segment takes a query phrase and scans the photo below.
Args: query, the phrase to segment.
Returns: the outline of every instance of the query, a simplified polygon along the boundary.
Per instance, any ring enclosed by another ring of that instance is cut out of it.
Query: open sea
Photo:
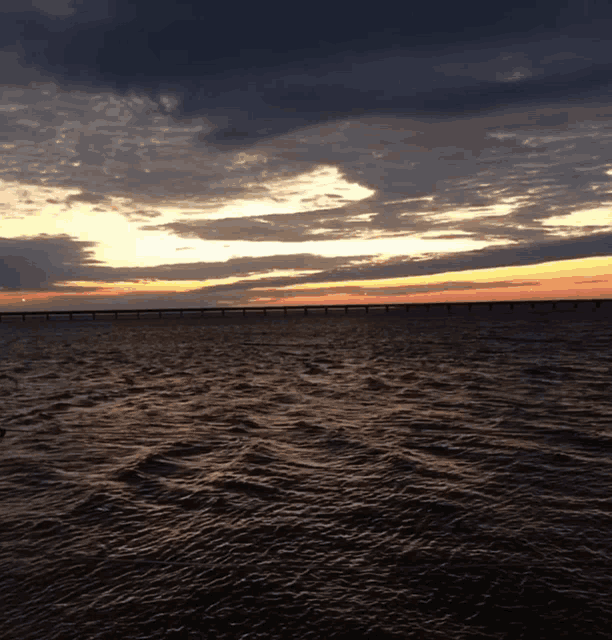
[[[267,639],[421,640],[612,638],[612,317],[605,307],[596,311],[437,313],[413,311],[242,317],[48,321],[32,319],[0,322],[0,500],[0,639],[5,640]]]

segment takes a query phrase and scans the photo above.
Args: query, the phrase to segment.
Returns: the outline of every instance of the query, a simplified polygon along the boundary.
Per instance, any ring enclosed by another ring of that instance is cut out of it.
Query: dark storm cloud
[[[54,290],[57,282],[79,279],[79,273],[97,263],[91,256],[92,251],[88,248],[94,243],[77,241],[66,236],[54,236],[41,235],[33,237],[0,238],[0,286],[4,291],[17,290],[44,291]],[[59,287],[65,291],[71,288]]]
[[[356,261],[366,261],[374,257],[367,255],[344,257],[327,257],[308,254],[279,255],[255,258],[247,256],[220,262],[180,263],[160,265],[155,267],[108,267],[91,257],[93,242],[80,241],[67,236],[49,236],[44,234],[34,237],[0,238],[0,287],[6,290],[82,291],[82,287],[70,287],[59,283],[70,281],[106,282],[152,280],[202,280],[232,277],[264,276],[269,272],[283,269],[332,271]]]
[[[86,291],[96,288],[67,287],[60,284],[65,281],[106,282],[151,280],[211,280],[232,277],[244,278],[258,276],[256,280],[242,280],[232,284],[208,285],[189,293],[207,301],[214,300],[216,292],[228,293],[238,289],[241,295],[261,295],[253,290],[259,287],[274,288],[316,283],[326,283],[430,275],[451,271],[455,272],[494,267],[532,265],[558,260],[611,255],[612,251],[612,233],[600,233],[589,236],[528,244],[512,247],[491,247],[481,250],[450,254],[424,256],[414,260],[408,256],[392,258],[380,264],[371,264],[375,256],[367,255],[340,257],[325,257],[308,254],[234,258],[224,262],[206,262],[183,264],[169,264],[143,268],[135,267],[114,268],[105,266],[90,257],[92,243],[73,240],[67,236],[57,237],[42,236],[16,239],[0,239],[0,284],[5,290]],[[274,270],[314,271],[293,276],[266,276]]]
[[[377,11],[335,11],[326,4],[310,5],[285,29],[286,7],[270,5],[266,11],[246,5],[238,11],[229,3],[208,4],[86,1],[76,4],[55,0],[32,0],[30,4],[11,2],[0,32],[0,84],[5,83],[0,122],[6,140],[17,146],[5,152],[4,178],[86,189],[97,195],[111,193],[144,201],[193,198],[222,201],[243,196],[266,195],[252,184],[265,169],[268,179],[300,173],[320,164],[337,166],[346,177],[390,197],[436,194],[437,206],[490,204],[499,194],[471,188],[450,189],[447,181],[492,170],[496,181],[515,177],[509,171],[524,157],[539,151],[527,145],[520,131],[567,130],[580,116],[575,101],[606,99],[611,85],[612,55],[607,28],[612,26],[612,6],[595,0],[539,3],[537,7],[509,9],[496,4],[435,2],[410,5],[402,17],[377,6]],[[242,167],[231,166],[233,154],[240,149],[266,152],[260,160]],[[491,127],[518,134],[502,143],[486,135]],[[587,197],[590,173],[580,183]],[[355,121],[350,129],[340,129],[347,120]],[[555,179],[568,186],[567,175]],[[497,121],[483,122],[495,112]],[[552,144],[539,145],[545,153]]]
[[[303,242],[359,238],[376,233],[391,235],[416,234],[434,230],[466,232],[475,239],[497,238],[509,241],[530,241],[556,235],[554,227],[546,226],[547,218],[585,208],[611,204],[610,179],[612,168],[612,108],[569,107],[563,110],[553,108],[496,114],[477,118],[436,122],[371,118],[301,131],[298,137],[280,137],[252,148],[267,157],[266,170],[271,172],[284,161],[315,166],[321,164],[334,165],[348,178],[377,191],[373,196],[357,202],[344,203],[338,195],[338,207],[264,216],[235,216],[222,219],[184,219],[162,225],[144,226],[143,230],[166,230],[183,237],[216,240],[247,239],[251,241]],[[459,208],[473,207],[473,217],[459,220],[443,216]],[[490,208],[505,201],[514,201],[515,210],[502,216]],[[564,129],[547,123],[565,120]],[[243,169],[246,178],[251,169]]]
[[[372,228],[396,232],[420,225],[417,219],[398,218],[412,212],[444,212],[460,206],[485,207],[508,198],[530,196],[516,217],[530,217],[537,228],[543,218],[583,206],[609,203],[609,171],[612,166],[612,109],[608,107],[565,105],[519,111],[500,111],[471,118],[433,119],[373,117],[310,127],[272,140],[262,140],[248,151],[254,157],[240,165],[233,154],[208,153],[195,147],[202,130],[210,127],[203,119],[182,123],[160,114],[149,101],[132,96],[125,99],[80,91],[67,94],[51,87],[4,90],[0,113],[9,147],[5,146],[0,176],[5,180],[81,189],[92,204],[112,195],[128,198],[143,212],[164,202],[189,200],[203,204],[202,212],[242,196],[251,199],[274,197],[270,181],[304,173],[320,166],[336,167],[346,179],[377,191],[370,200],[350,204],[345,212],[373,213]],[[307,213],[297,212],[293,224],[303,230],[302,237],[308,239]],[[267,239],[289,237],[283,229],[265,229]],[[432,196],[432,202],[414,200],[397,207],[394,200]],[[344,204],[341,193],[332,193],[338,200],[339,209]],[[355,237],[349,221],[345,237]],[[343,235],[338,227],[334,237]]]
[[[54,0],[10,1],[0,34],[0,46],[5,56],[16,56],[24,78],[33,74],[55,79],[65,90],[79,86],[100,90],[149,92],[164,110],[164,96],[171,93],[179,97],[178,117],[207,116],[216,126],[204,136],[207,146],[224,149],[248,146],[266,136],[283,134],[293,129],[348,116],[387,113],[455,114],[520,102],[541,103],[556,98],[599,92],[608,84],[612,54],[606,45],[612,22],[612,9],[607,1],[579,0],[538,2],[536,7],[509,7],[501,3],[463,2],[414,2],[404,7],[379,5],[371,10],[348,10],[321,2],[310,3],[296,12],[287,10],[286,3],[258,4],[202,3],[86,0],[76,4]],[[0,83],[18,83],[14,59],[0,74]]]
[[[236,287],[244,286],[249,289],[263,286],[271,288],[294,286],[319,282],[337,282],[434,275],[446,272],[457,272],[488,268],[535,265],[552,261],[611,255],[612,251],[612,233],[602,233],[591,236],[538,243],[533,242],[519,247],[490,247],[486,249],[452,254],[447,253],[442,256],[433,255],[412,259],[408,257],[394,257],[381,264],[365,264],[361,262],[362,257],[345,258],[346,264],[311,274],[292,277],[270,277],[252,282],[235,283]],[[201,288],[201,293],[210,292],[211,288]],[[287,259],[285,268],[290,268],[291,260]],[[309,294],[311,290],[297,293]],[[380,288],[381,296],[386,288]],[[233,285],[217,285],[223,287]]]
[[[3,13],[14,13],[35,12],[52,17],[67,17],[75,14],[74,0],[3,0],[2,9]],[[104,4],[104,0],[100,0],[99,4]]]

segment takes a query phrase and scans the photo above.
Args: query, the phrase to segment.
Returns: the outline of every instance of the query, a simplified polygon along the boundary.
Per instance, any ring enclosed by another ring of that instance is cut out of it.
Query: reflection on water
[[[238,321],[115,322],[0,325],[0,420],[7,433],[0,441],[0,597],[4,638],[378,638],[610,638],[612,467],[611,343],[608,320],[589,318],[412,318],[384,316]]]

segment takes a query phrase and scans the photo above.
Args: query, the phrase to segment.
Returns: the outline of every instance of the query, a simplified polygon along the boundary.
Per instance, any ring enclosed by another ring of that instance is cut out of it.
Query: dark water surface
[[[390,314],[385,316],[249,320],[201,320],[0,324],[0,423],[7,433],[0,441],[0,637],[6,640],[181,638],[469,639],[612,638],[612,321],[598,314],[416,318]]]

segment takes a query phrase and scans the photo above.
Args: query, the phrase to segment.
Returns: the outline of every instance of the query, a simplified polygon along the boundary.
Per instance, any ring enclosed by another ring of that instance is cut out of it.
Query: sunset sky
[[[375,3],[356,12],[354,3],[153,3],[147,0],[3,0],[0,38],[0,310],[108,309],[296,304],[504,300],[612,297],[612,4],[606,0]]]

